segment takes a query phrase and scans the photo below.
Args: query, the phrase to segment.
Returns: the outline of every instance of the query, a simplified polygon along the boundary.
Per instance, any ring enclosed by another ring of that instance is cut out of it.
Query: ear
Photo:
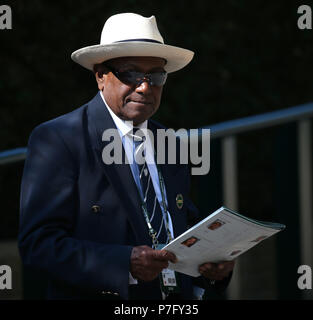
[[[98,86],[98,89],[102,91],[103,91],[105,80],[106,74],[105,74],[101,72],[96,72],[95,75]]]

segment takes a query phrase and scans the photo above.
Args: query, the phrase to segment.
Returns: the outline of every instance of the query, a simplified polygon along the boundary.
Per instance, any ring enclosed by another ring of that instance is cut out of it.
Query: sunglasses
[[[113,68],[106,65],[106,68],[114,74],[116,78],[117,78],[122,82],[126,84],[133,85],[140,85],[143,81],[147,81],[151,86],[162,86],[165,84],[167,77],[167,73],[164,71],[159,72],[149,73],[146,74],[141,72],[135,71],[119,71]]]

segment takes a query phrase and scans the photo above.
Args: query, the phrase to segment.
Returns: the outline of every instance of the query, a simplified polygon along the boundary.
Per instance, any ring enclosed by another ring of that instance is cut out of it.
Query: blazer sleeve
[[[74,287],[95,293],[105,290],[119,293],[121,297],[127,298],[128,292],[129,270],[130,258],[132,247],[120,245],[110,245],[77,239],[72,236],[79,201],[77,191],[78,168],[68,147],[55,127],[46,123],[36,128],[30,136],[22,180],[20,204],[19,249],[24,265],[48,274],[52,278]]]

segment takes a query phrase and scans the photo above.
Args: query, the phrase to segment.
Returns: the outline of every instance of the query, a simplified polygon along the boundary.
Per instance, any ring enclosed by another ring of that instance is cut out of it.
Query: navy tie
[[[143,200],[146,204],[147,209],[151,225],[157,234],[158,242],[165,244],[167,241],[167,235],[166,230],[165,223],[158,199],[157,199],[154,188],[151,176],[146,162],[142,164],[136,162],[139,170],[139,175],[142,191]],[[138,159],[138,154],[140,153],[144,159],[145,155],[145,136],[143,131],[138,128],[134,128],[133,132],[134,146],[134,156],[135,160]]]

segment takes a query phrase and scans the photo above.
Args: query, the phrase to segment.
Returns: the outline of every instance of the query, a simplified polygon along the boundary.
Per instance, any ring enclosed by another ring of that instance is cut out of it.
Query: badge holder
[[[171,293],[176,293],[174,294],[180,293],[180,289],[178,281],[177,273],[173,270],[167,268],[162,270],[162,271],[159,275],[160,285],[162,292],[167,296]],[[166,244],[158,244],[156,248],[157,250],[161,250],[165,245]]]

